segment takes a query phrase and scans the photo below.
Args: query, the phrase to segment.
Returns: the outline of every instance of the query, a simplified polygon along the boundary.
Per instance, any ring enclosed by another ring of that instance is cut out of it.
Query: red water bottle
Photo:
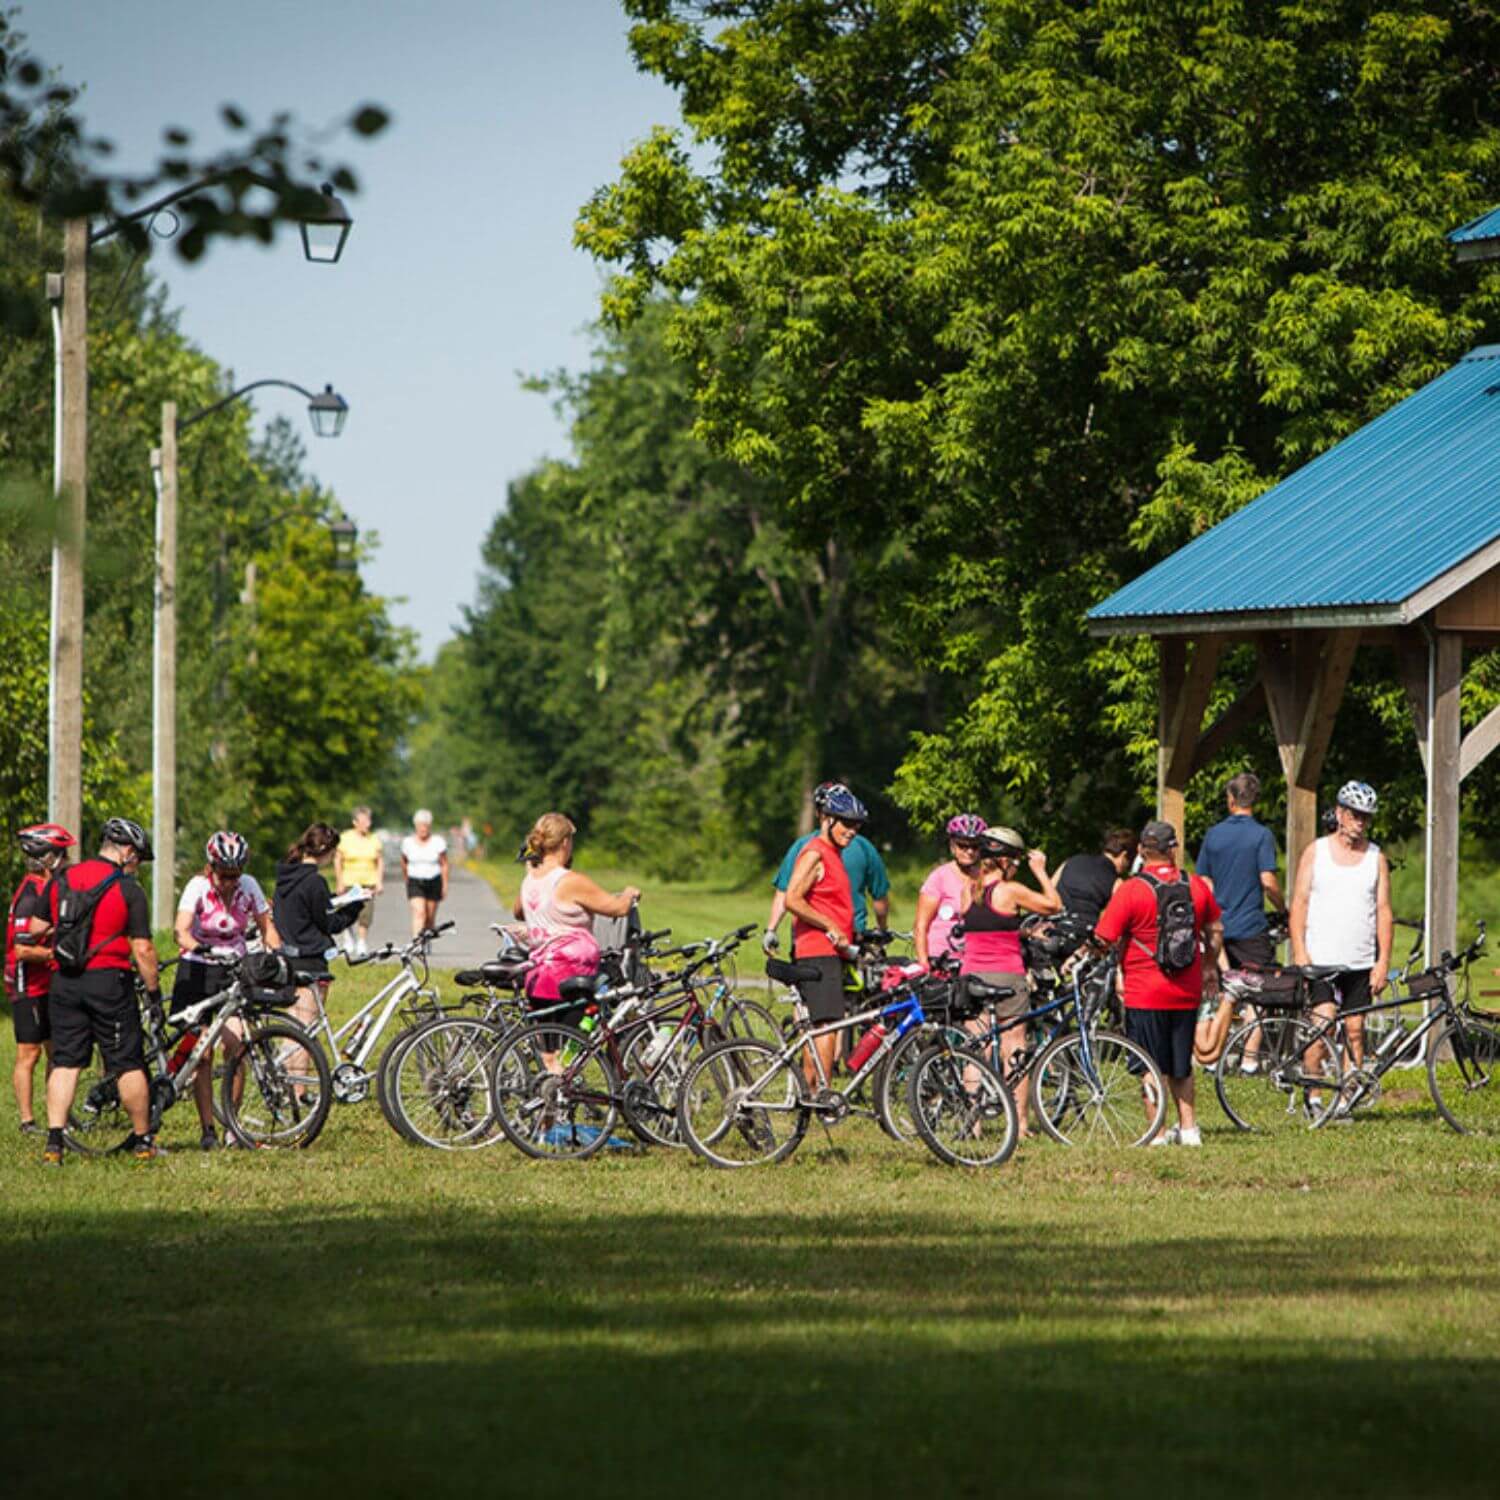
[[[186,1062],[196,1045],[199,1033],[193,1029],[184,1033],[168,1062],[167,1069],[169,1076],[175,1076]]]
[[[886,1028],[878,1022],[868,1030],[846,1060],[846,1069],[852,1074],[858,1072],[875,1052],[887,1035]]]

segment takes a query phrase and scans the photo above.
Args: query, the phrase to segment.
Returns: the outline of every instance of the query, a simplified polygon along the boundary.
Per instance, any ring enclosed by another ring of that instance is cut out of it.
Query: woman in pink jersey
[[[951,859],[930,872],[920,889],[913,926],[913,942],[916,959],[925,966],[948,953],[951,939],[962,913],[965,893],[980,867],[979,841],[987,826],[985,820],[976,813],[959,813],[949,820],[946,829]]]
[[[596,973],[601,953],[592,929],[593,917],[626,917],[642,892],[632,885],[613,895],[571,866],[576,828],[564,814],[552,812],[539,817],[527,837],[522,856],[529,867],[513,910],[526,927],[528,943],[537,962],[527,982],[527,993],[534,1006],[554,1006],[560,998],[560,984],[567,978]],[[562,1024],[576,1025],[585,1008],[580,1006],[556,1016]]]

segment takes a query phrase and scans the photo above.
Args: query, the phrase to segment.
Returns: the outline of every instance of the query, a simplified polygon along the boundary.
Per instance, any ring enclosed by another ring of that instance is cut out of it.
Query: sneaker
[[[143,1163],[168,1154],[166,1148],[157,1144],[153,1137],[148,1136],[137,1139],[129,1154],[134,1162]]]
[[[64,1156],[63,1147],[47,1145],[42,1153],[41,1162],[44,1167],[60,1168],[63,1164]]]
[[[1200,1148],[1202,1144],[1200,1129],[1196,1127],[1182,1127],[1176,1131],[1177,1139],[1177,1144],[1186,1147]]]
[[[45,1131],[33,1120],[20,1121],[19,1127],[20,1133],[27,1136],[34,1135],[44,1135]]]
[[[200,1150],[204,1152],[211,1152],[219,1148],[219,1142],[215,1131],[211,1130],[204,1131],[200,1139]]]
[[[1181,1144],[1179,1127],[1173,1126],[1159,1134],[1148,1144],[1153,1147],[1160,1146],[1173,1146]]]
[[[1257,1076],[1261,1071],[1261,1066],[1258,1058],[1248,1058],[1241,1061],[1239,1072],[1246,1076]]]

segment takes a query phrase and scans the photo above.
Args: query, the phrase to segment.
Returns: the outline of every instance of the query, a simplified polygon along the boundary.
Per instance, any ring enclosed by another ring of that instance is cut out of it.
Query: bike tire
[[[715,1022],[707,1022],[701,1029],[685,1028],[674,1036],[665,1054],[648,1067],[642,1057],[658,1034],[653,1027],[639,1027],[624,1052],[622,1060],[625,1083],[622,1105],[628,1124],[645,1143],[671,1149],[685,1149],[678,1120],[677,1107],[681,1088],[690,1067],[707,1045],[714,1045],[727,1039]]]
[[[477,1018],[449,1015],[424,1022],[409,1032],[393,1070],[391,1101],[403,1135],[417,1145],[439,1150],[475,1150],[504,1138],[494,1120],[490,1075],[494,1054],[505,1037],[504,1028]]]
[[[1158,1066],[1139,1044],[1116,1032],[1100,1030],[1089,1033],[1087,1057],[1084,1051],[1084,1038],[1076,1033],[1060,1036],[1043,1049],[1032,1065],[1033,1095],[1039,1102],[1037,1116],[1044,1131],[1055,1141],[1067,1145],[1141,1146],[1154,1139],[1163,1126],[1168,1092]]]
[[[755,1039],[741,1037],[707,1049],[688,1067],[678,1097],[679,1130],[684,1143],[698,1156],[717,1168],[730,1169],[773,1164],[789,1157],[804,1139],[810,1119],[809,1090],[800,1067],[775,1047]]]
[[[782,1039],[780,1024],[768,1009],[759,1003],[734,996],[727,1004],[718,1022],[726,1039],[738,1038],[759,1040],[778,1047]]]
[[[1500,1027],[1465,1016],[1448,1023],[1428,1047],[1427,1066],[1429,1091],[1440,1114],[1449,1127],[1460,1134],[1495,1137],[1500,1134]]]
[[[326,1122],[332,1103],[331,1075],[326,1056],[311,1035],[295,1023],[280,1017],[270,1022],[252,1022],[222,1080],[220,1096],[227,1130],[242,1140],[261,1148],[306,1149],[316,1141]]]
[[[112,1154],[133,1130],[133,1124],[119,1097],[117,1086],[118,1070],[105,1068],[99,1050],[94,1048],[88,1066],[80,1071],[63,1139],[70,1149],[82,1155],[98,1157]],[[154,1133],[160,1126],[162,1112],[156,1089],[150,1091],[150,1129]]]
[[[1214,1070],[1215,1093],[1227,1117],[1240,1131],[1269,1133],[1292,1128],[1314,1128],[1331,1114],[1340,1096],[1342,1073],[1333,1036],[1314,1042],[1318,1030],[1299,1017],[1269,1012],[1232,1030]],[[1254,1072],[1243,1071],[1247,1056],[1256,1064]],[[1321,1054],[1309,1062],[1306,1055],[1316,1046]]]
[[[509,1141],[525,1154],[537,1160],[585,1160],[609,1143],[619,1115],[619,1083],[613,1068],[599,1046],[581,1031],[552,1022],[537,1022],[514,1029],[502,1040],[493,1057],[490,1080],[493,1116]],[[566,1058],[570,1048],[577,1054],[557,1071],[547,1068],[541,1045],[543,1037],[559,1042],[558,1051]]]
[[[913,1029],[895,1045],[877,1065],[870,1079],[873,1108],[882,1131],[890,1138],[902,1144],[915,1144],[919,1139],[909,1105],[909,1082],[912,1069],[940,1031],[954,1047],[961,1047],[974,1040],[958,1028],[927,1025]]]
[[[1001,1166],[1013,1154],[1020,1132],[1015,1100],[997,1072],[977,1052],[960,1050],[941,1042],[928,1048],[917,1061],[909,1081],[910,1108],[918,1137],[939,1161],[951,1166],[978,1168]]]
[[[413,1144],[418,1144],[407,1130],[405,1122],[395,1109],[392,1097],[394,1071],[400,1064],[402,1050],[408,1044],[418,1028],[413,1027],[400,1030],[387,1046],[382,1054],[376,1070],[376,1099],[383,1117],[397,1135]]]

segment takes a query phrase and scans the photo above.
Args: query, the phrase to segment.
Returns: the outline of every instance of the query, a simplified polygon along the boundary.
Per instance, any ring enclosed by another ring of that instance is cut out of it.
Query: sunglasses
[[[960,838],[952,838],[949,843],[952,848],[973,852],[978,851],[980,844],[975,840]]]

